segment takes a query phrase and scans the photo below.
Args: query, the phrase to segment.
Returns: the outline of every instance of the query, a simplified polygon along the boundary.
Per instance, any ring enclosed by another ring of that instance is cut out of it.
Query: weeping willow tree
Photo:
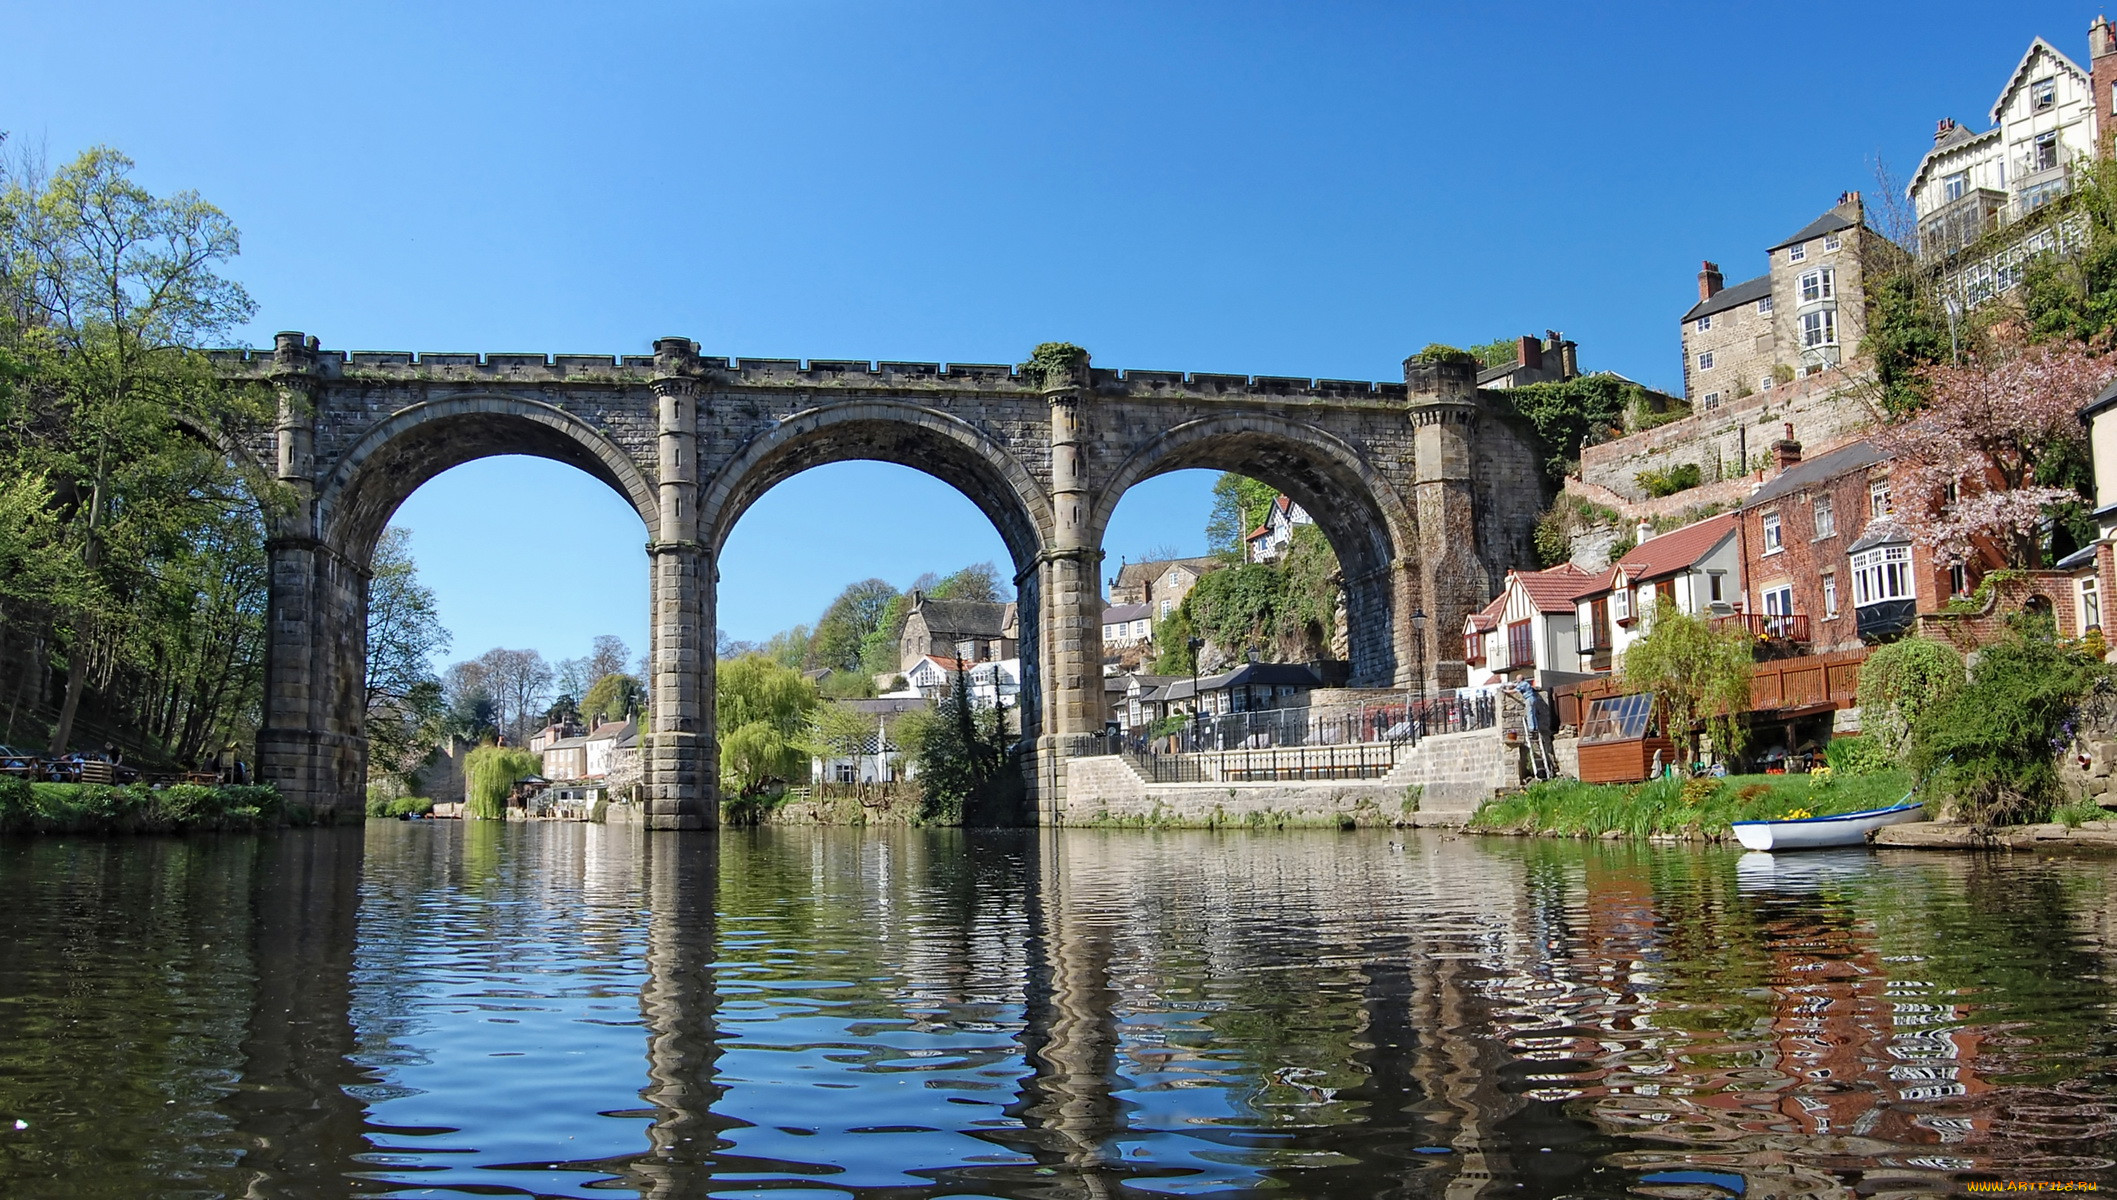
[[[542,765],[540,756],[528,750],[517,747],[488,744],[473,749],[465,760],[465,771],[467,796],[466,815],[474,819],[503,819],[507,798],[515,784],[539,773]]]
[[[1688,761],[1697,761],[1695,727],[1704,724],[1717,754],[1725,760],[1740,752],[1744,730],[1739,717],[1749,709],[1754,657],[1749,636],[1739,628],[1716,632],[1706,619],[1683,612],[1667,599],[1657,601],[1649,632],[1624,651],[1623,676],[1629,690],[1652,693],[1668,736],[1684,747]]]

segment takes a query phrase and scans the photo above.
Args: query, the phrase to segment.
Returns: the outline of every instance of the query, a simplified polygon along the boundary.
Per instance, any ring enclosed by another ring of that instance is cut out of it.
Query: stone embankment
[[[1886,827],[1874,832],[1873,845],[1903,848],[2027,851],[2036,852],[2117,852],[2117,820],[2092,820],[2075,827],[2054,823],[2011,826],[1992,826],[1931,822],[1918,822]]]

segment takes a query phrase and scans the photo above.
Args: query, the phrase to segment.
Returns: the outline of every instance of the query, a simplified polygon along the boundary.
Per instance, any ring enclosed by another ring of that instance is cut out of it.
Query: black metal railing
[[[1126,756],[1150,782],[1260,782],[1317,779],[1379,778],[1422,737],[1494,727],[1498,708],[1489,691],[1465,695],[1326,707],[1299,707],[1224,714],[1199,714],[1174,731],[1151,736],[1142,731],[1096,734],[1083,749],[1089,754]]]

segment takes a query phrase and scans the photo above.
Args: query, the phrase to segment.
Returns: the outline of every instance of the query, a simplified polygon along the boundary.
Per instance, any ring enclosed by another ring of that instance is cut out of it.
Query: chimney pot
[[[1784,437],[1774,444],[1772,448],[1777,471],[1781,473],[1802,461],[1802,446],[1794,437],[1794,426],[1789,422],[1784,425]]]
[[[1716,263],[1708,260],[1702,262],[1698,277],[1699,297],[1700,303],[1710,299],[1724,287],[1724,277]]]

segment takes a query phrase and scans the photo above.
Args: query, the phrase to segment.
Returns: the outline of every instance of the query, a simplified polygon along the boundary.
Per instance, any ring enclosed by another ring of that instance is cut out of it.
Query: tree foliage
[[[1577,469],[1582,445],[1623,432],[1629,422],[1635,423],[1650,410],[1647,388],[1608,372],[1580,375],[1571,380],[1530,384],[1487,394],[1493,402],[1529,424],[1545,447],[1544,469],[1547,480],[1555,487]]]
[[[1857,698],[1863,731],[1892,756],[1907,752],[1909,735],[1928,714],[1948,704],[1965,683],[1966,671],[1963,655],[1945,642],[1919,637],[1908,637],[1876,648],[1861,664]]]
[[[1222,473],[1215,481],[1212,491],[1213,501],[1205,531],[1209,550],[1233,562],[1241,562],[1246,558],[1246,536],[1263,521],[1278,494],[1277,489],[1254,479],[1231,473]]]
[[[581,716],[593,723],[623,720],[627,715],[645,710],[646,692],[637,677],[622,671],[611,671],[597,678],[587,691],[580,704]]]
[[[537,775],[541,769],[541,756],[521,747],[486,744],[472,749],[465,759],[466,815],[473,819],[504,819],[507,798],[516,784]]]
[[[447,732],[442,684],[432,667],[432,656],[447,650],[451,636],[440,623],[434,593],[419,580],[406,531],[387,527],[371,559],[368,593],[366,686],[365,706],[370,772],[403,777],[417,769]]]
[[[1724,758],[1740,753],[1743,730],[1737,716],[1749,709],[1753,661],[1750,639],[1741,629],[1715,631],[1707,620],[1684,612],[1666,598],[1657,600],[1648,632],[1625,649],[1622,666],[1625,685],[1634,691],[1652,693],[1668,736],[1684,745],[1689,756],[1696,758],[1692,731],[1703,724],[1718,754]]]
[[[769,783],[803,776],[802,751],[811,715],[819,703],[815,687],[795,669],[764,655],[750,655],[718,666],[716,718],[720,733],[723,788],[738,794],[752,794]]]
[[[866,642],[880,627],[898,593],[894,587],[883,580],[871,578],[850,585],[835,598],[819,619],[811,637],[806,660],[809,667],[859,673]]]
[[[1910,762],[1918,775],[1953,803],[1958,817],[1987,824],[2041,818],[2061,796],[2056,754],[2065,743],[2066,725],[2091,687],[2108,684],[2111,670],[2092,655],[2058,643],[2044,630],[2016,629],[2010,636],[1982,648],[1965,684],[1921,713],[1912,726]]]
[[[920,819],[941,824],[960,824],[978,801],[1002,783],[1008,764],[1008,736],[1002,710],[977,704],[970,695],[966,673],[957,671],[949,691],[935,707],[930,720],[916,724],[910,732],[900,725],[899,738],[915,732],[919,739],[913,749],[922,796]]]
[[[1929,396],[1923,410],[1885,426],[1875,437],[1877,448],[1892,459],[1892,486],[1920,538],[1944,562],[1973,562],[1981,544],[1997,548],[2012,567],[2038,566],[2044,524],[2053,511],[2077,504],[2081,497],[2075,489],[2043,483],[2043,472],[2069,456],[2078,457],[2084,435],[2076,412],[2101,390],[2117,367],[2076,342],[2054,342],[1981,356],[1960,366],[1936,365],[1924,369]]]
[[[2029,264],[2019,292],[2024,323],[2032,341],[2071,340],[2108,350],[2117,335],[2117,161],[2098,157],[2075,172],[2072,196],[2054,208],[2047,220],[2065,220],[2076,214],[2085,224],[2084,244],[2071,253],[2040,255]]]
[[[257,391],[220,387],[192,345],[225,338],[253,312],[248,296],[220,271],[240,248],[234,224],[192,192],[156,197],[132,179],[129,159],[99,146],[50,175],[0,171],[0,700],[1,737],[22,741],[24,726],[48,728],[53,750],[66,749],[83,712],[151,758],[190,760],[252,735],[259,708],[265,591],[261,486],[236,451],[201,435],[262,419],[269,405]]]

